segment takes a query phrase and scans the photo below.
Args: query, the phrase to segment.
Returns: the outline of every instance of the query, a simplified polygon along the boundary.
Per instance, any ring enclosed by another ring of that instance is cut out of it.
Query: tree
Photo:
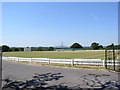
[[[20,47],[21,48],[13,47],[8,50],[10,51],[24,51],[24,48]]]
[[[78,43],[74,43],[74,44],[69,47],[72,48],[83,48],[82,45],[81,45]]]
[[[3,45],[2,48],[2,52],[8,52],[10,50],[9,46],[5,45]]]
[[[91,44],[91,48],[95,50],[98,50],[99,48],[99,43],[94,42]]]
[[[20,46],[19,51],[24,51],[24,48],[21,48]]]
[[[99,45],[99,49],[103,49],[103,46],[101,45]]]
[[[19,51],[19,48],[14,48],[14,51]]]
[[[112,42],[112,44],[107,46],[106,48],[109,49],[113,49],[114,48],[114,44]]]
[[[54,51],[54,48],[53,47],[49,47],[48,50],[49,51]]]
[[[18,48],[12,47],[14,48],[10,48],[10,51],[19,51],[19,48]]]
[[[116,49],[120,49],[120,45],[115,45],[114,48]]]
[[[41,47],[37,47],[33,49],[35,50],[33,51],[43,51]]]

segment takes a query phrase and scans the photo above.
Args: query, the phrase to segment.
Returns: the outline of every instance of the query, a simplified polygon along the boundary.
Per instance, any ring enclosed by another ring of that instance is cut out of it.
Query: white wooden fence
[[[19,61],[34,62],[44,63],[53,64],[51,63],[58,64],[64,64],[79,65],[88,65],[99,66],[103,66],[104,68],[105,64],[105,60],[97,59],[56,59],[42,58],[28,58],[14,57],[2,57],[3,60],[6,60]],[[113,65],[113,60],[109,60],[108,62],[110,62],[106,65]],[[120,60],[116,60],[115,63],[116,61],[116,65],[120,65]]]

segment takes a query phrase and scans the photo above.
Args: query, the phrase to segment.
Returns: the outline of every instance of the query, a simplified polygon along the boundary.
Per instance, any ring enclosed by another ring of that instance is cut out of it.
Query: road
[[[9,88],[8,90],[10,90],[11,86],[13,85],[15,89],[16,88],[37,88],[43,87],[41,88],[67,88],[87,88],[108,88],[110,87],[118,89],[117,88],[118,74],[114,72],[110,72],[105,70],[94,70],[80,69],[66,68],[50,66],[39,66],[24,64],[16,62],[4,61],[3,62],[3,83],[4,89]],[[16,87],[14,84],[17,82]],[[12,84],[10,84],[11,82]],[[20,84],[21,83],[23,84]]]

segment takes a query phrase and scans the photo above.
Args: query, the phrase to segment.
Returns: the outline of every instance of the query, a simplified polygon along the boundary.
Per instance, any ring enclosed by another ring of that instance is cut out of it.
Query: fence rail
[[[51,63],[58,64],[63,64],[78,65],[86,65],[99,66],[103,66],[104,68],[105,64],[105,60],[97,59],[56,59],[42,58],[28,58],[14,57],[2,57],[3,60],[6,60],[19,61],[34,62],[44,63],[53,64]],[[113,63],[113,60],[109,60],[106,62],[109,62],[108,66],[109,65],[113,65],[112,61]],[[116,65],[120,65],[120,60],[117,60],[115,61]]]

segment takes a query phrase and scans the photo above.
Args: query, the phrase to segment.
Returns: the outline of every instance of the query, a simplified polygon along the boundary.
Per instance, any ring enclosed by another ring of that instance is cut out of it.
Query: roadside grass
[[[25,52],[5,52],[4,51],[3,56],[12,57],[18,57],[33,58],[44,58],[59,59],[104,59],[104,51],[92,51],[94,50],[90,51],[85,51],[87,50],[83,51],[39,51]]]
[[[20,61],[21,62],[17,61],[9,61],[11,62],[15,62],[23,64],[31,65],[38,66],[53,66],[58,67],[69,68],[82,69],[88,69],[93,70],[91,69],[96,70],[106,70],[105,67],[99,66],[94,66],[80,65],[69,65],[65,64],[67,65],[63,64],[54,64],[40,63],[36,62],[38,63],[34,62],[32,62]]]
[[[115,66],[115,71],[120,72],[120,66]],[[108,70],[114,70],[114,66],[108,66],[108,68],[107,66]]]
[[[57,64],[50,64],[50,66],[54,66],[65,67],[73,68],[77,68],[81,69],[79,68],[84,69],[92,69],[99,70],[106,69],[104,67],[100,66],[93,66],[81,65],[75,65],[71,66],[73,65],[69,65]]]

